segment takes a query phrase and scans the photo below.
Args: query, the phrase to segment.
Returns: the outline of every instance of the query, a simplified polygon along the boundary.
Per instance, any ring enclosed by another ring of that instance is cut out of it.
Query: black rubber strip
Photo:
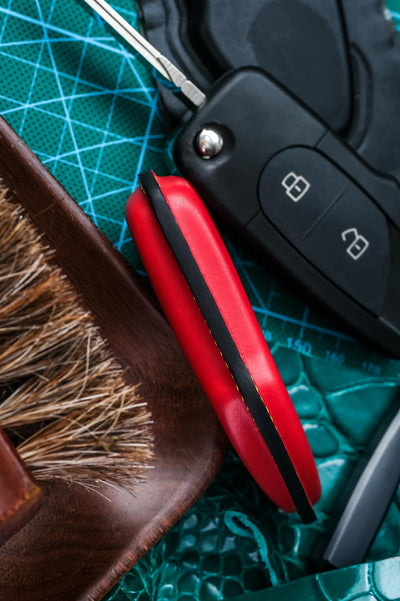
[[[308,498],[283,442],[279,435],[245,364],[234,342],[215,301],[201,273],[197,264],[153,173],[147,172],[140,175],[140,182],[153,210],[158,223],[190,288],[204,318],[221,353],[229,368],[243,398],[283,478],[295,506],[302,520],[306,523],[316,520],[315,512]]]

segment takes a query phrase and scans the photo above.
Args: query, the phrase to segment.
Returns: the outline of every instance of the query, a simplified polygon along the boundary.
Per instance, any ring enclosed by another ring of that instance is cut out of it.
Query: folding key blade
[[[112,30],[133,48],[142,55],[144,59],[157,69],[162,76],[179,88],[184,96],[196,107],[202,104],[207,96],[192,82],[170,61],[154,47],[140,34],[115,10],[104,0],[82,0],[91,8],[112,28]]]

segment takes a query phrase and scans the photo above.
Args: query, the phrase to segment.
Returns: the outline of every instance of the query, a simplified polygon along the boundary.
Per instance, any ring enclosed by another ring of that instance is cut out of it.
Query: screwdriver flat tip
[[[86,4],[98,14],[111,28],[116,36],[121,38],[132,48],[136,51],[149,63],[159,71],[162,76],[175,85],[190,102],[196,107],[202,104],[206,98],[205,94],[192,82],[168,59],[164,56],[154,47],[138,32],[114,9],[104,0],[83,0]]]

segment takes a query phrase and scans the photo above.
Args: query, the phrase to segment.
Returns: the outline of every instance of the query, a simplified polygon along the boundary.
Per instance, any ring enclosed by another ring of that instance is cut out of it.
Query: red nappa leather
[[[164,312],[230,440],[246,467],[270,499],[282,509],[293,513],[296,509],[285,483],[253,419],[213,338],[187,283],[159,226],[146,196],[141,190],[136,190],[128,201],[126,209],[127,222],[145,267]],[[309,500],[314,505],[321,495],[320,481],[314,459],[302,426],[270,352],[239,277],[213,220],[195,189],[184,178],[169,176],[156,179],[211,292],[243,360],[247,367],[290,457]]]

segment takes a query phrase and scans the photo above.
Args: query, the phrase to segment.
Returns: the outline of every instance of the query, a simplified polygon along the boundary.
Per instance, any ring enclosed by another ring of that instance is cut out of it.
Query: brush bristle
[[[81,307],[78,296],[65,276],[52,260],[52,251],[45,246],[38,232],[26,214],[7,198],[6,192],[0,191],[0,424],[14,442],[21,457],[38,480],[60,479],[92,487],[101,482],[127,486],[141,476],[150,463],[152,442],[150,414],[137,393],[137,387],[126,385],[121,369],[110,356],[107,346],[94,324],[89,313]]]

